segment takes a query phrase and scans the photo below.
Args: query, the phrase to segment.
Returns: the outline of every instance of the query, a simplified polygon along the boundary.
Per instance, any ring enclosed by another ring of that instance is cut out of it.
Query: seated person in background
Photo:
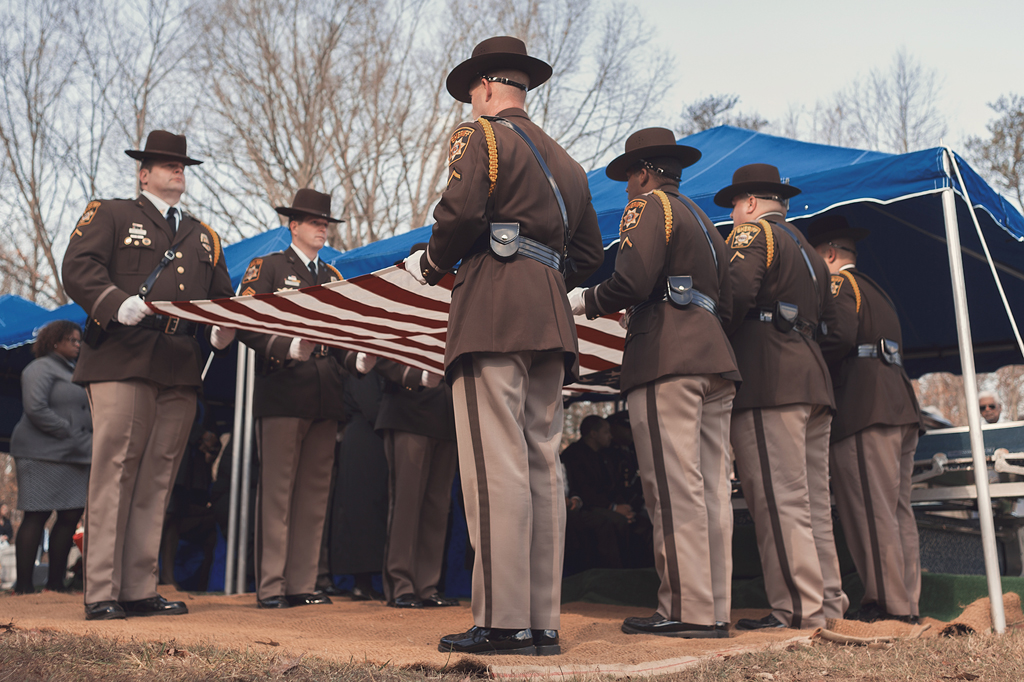
[[[999,422],[1001,417],[1001,405],[995,393],[990,391],[983,391],[979,393],[979,408],[982,416],[986,422],[991,424]]]
[[[606,420],[611,428],[611,445],[607,450],[606,456],[610,459],[619,487],[625,500],[637,514],[647,516],[646,505],[643,496],[642,484],[629,416],[628,410],[622,410],[609,416]]]

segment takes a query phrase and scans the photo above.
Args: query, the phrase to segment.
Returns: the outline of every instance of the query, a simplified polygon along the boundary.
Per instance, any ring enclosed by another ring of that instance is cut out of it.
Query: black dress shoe
[[[126,616],[180,615],[188,613],[188,609],[184,602],[178,601],[171,602],[159,595],[146,599],[131,601],[122,601],[118,603],[124,610]]]
[[[421,600],[423,606],[428,607],[437,607],[458,606],[460,602],[458,599],[445,597],[436,592]]]
[[[482,628],[475,626],[464,633],[447,635],[440,640],[438,650],[443,653],[461,653],[483,655],[535,655],[536,652],[530,628],[516,629]]]
[[[531,629],[533,636],[536,656],[542,656],[559,655],[561,652],[559,641],[558,631],[550,629]]]
[[[289,608],[290,606],[286,598],[282,594],[277,596],[274,596],[263,599],[258,599],[257,606],[258,608],[267,609],[280,609]]]
[[[353,601],[385,601],[384,596],[372,588],[365,589],[355,585],[349,594],[350,599]]]
[[[746,630],[773,629],[787,628],[788,627],[776,618],[773,614],[771,614],[761,619],[740,619],[737,623],[737,629]]]
[[[722,631],[714,625],[700,625],[667,619],[657,613],[645,618],[633,617],[626,618],[621,627],[622,631],[627,634],[650,634],[670,637],[685,638],[717,638],[728,637],[728,631]]]
[[[332,603],[331,599],[326,594],[320,593],[303,593],[305,594],[285,595],[288,605],[293,607],[305,605],[328,604]]]
[[[397,597],[387,605],[397,608],[413,608],[417,609],[425,606],[424,602],[419,599],[412,593],[407,593]]]
[[[86,620],[103,620],[122,619],[126,617],[125,611],[117,601],[101,601],[99,602],[89,603],[85,604],[85,616]]]
[[[862,605],[856,616],[856,620],[869,623],[880,621],[897,621],[912,624],[919,624],[919,617],[911,615],[898,615],[892,614],[883,609],[877,602],[870,602]]]

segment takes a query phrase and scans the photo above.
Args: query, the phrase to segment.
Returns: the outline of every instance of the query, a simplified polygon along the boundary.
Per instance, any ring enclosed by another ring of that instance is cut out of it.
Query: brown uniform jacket
[[[832,422],[831,441],[836,442],[872,425],[898,426],[919,423],[920,417],[919,406],[909,378],[901,366],[885,364],[880,358],[855,358],[857,345],[867,344],[876,347],[882,338],[897,342],[902,352],[902,333],[895,307],[885,292],[872,280],[855,269],[847,269],[831,276],[831,285],[837,311],[837,322],[822,343],[822,349],[830,365],[835,392],[836,412]]]
[[[774,308],[777,301],[798,305],[800,317],[815,325],[822,319],[830,329],[835,323],[835,308],[830,289],[830,276],[826,265],[800,231],[788,223],[789,230],[799,239],[813,267],[817,281],[815,285],[797,243],[783,228],[769,222],[767,231],[761,222],[736,225],[726,241],[730,248],[729,269],[732,282],[733,304],[730,322],[726,325],[743,379],[733,404],[736,409],[782,406],[792,404],[827,405],[834,408],[833,391],[828,370],[818,343],[795,331],[781,332],[773,324],[747,318],[748,313],[759,307]],[[782,222],[778,215],[769,215],[769,221]]]
[[[230,297],[233,292],[218,236],[213,230],[187,213],[183,213],[176,233],[149,200],[141,196],[134,200],[119,199],[90,202],[72,234],[63,262],[62,277],[66,291],[109,335],[96,349],[83,345],[74,376],[75,383],[145,379],[163,386],[201,386],[201,361],[199,343],[190,335],[170,335],[154,329],[123,326],[113,321],[120,306],[129,296],[138,295],[138,289],[159,263],[167,249],[174,250],[176,257],[157,277],[147,301],[175,301]]]
[[[636,198],[627,203],[620,226],[620,243],[614,273],[608,280],[588,290],[585,296],[587,315],[591,319],[650,299],[660,301],[630,316],[625,344],[620,382],[622,392],[669,375],[719,374],[728,379],[739,380],[736,358],[721,323],[709,312],[693,303],[682,309],[664,300],[667,276],[691,275],[694,289],[714,300],[724,321],[732,314],[732,285],[728,273],[728,253],[722,236],[702,211],[671,184],[661,187],[669,202],[671,217],[671,232],[666,229],[665,210],[660,198],[652,192]],[[718,261],[717,267],[704,231],[687,205],[693,209],[708,228]]]
[[[386,379],[383,395],[375,424],[375,431],[394,430],[445,440],[456,441],[452,389],[444,382],[434,388],[422,388],[420,382],[422,370],[382,358],[376,362],[375,371]]]
[[[288,360],[288,353],[293,337],[240,330],[237,339],[254,350],[258,356],[257,373],[254,389],[253,413],[255,417],[284,416],[311,419],[334,419],[347,422],[347,414],[343,402],[343,379],[348,371],[354,372],[355,352],[318,346],[307,361]],[[241,283],[241,295],[263,294],[306,287],[340,280],[341,276],[335,268],[320,261],[316,280],[294,251],[290,248],[251,261]]]
[[[463,354],[475,352],[565,351],[567,384],[578,376],[577,334],[565,291],[581,283],[603,263],[601,237],[584,170],[560,146],[531,121],[524,110],[513,108],[499,114],[522,128],[540,151],[557,183],[566,205],[571,238],[568,250],[579,270],[565,282],[560,272],[519,254],[505,263],[488,252],[489,222],[519,222],[521,235],[543,243],[561,253],[565,234],[554,194],[531,149],[516,133],[497,123],[492,124],[497,148],[496,181],[489,201],[489,159],[484,130],[479,122],[461,124],[450,139],[448,184],[434,213],[435,223],[427,251],[429,261],[427,281],[433,285],[461,259],[452,292],[445,359],[446,368]]]

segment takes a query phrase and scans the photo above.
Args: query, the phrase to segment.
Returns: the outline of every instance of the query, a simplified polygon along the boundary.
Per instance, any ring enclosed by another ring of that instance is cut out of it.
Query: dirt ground
[[[354,602],[337,597],[333,604],[270,611],[257,609],[253,595],[200,595],[165,591],[164,597],[186,601],[189,615],[89,622],[84,620],[82,596],[44,592],[33,595],[0,597],[0,624],[11,623],[20,630],[46,630],[121,640],[172,642],[181,647],[203,644],[228,649],[266,651],[292,656],[303,655],[342,662],[368,662],[399,667],[444,670],[467,664],[472,667],[487,666],[493,676],[519,675],[556,676],[601,673],[616,675],[657,674],[681,670],[697,661],[786,646],[811,639],[812,630],[734,631],[729,639],[688,640],[623,634],[619,628],[623,617],[650,614],[638,608],[584,603],[563,604],[561,631],[562,656],[552,657],[471,657],[446,655],[436,651],[440,636],[466,630],[473,622],[467,601],[458,607],[416,610],[394,609],[375,602]],[[867,624],[839,621],[829,622],[829,630],[859,637],[890,636],[937,636],[946,623],[924,618],[927,629],[894,622]],[[764,610],[734,611],[733,622],[742,617],[762,617]],[[974,609],[984,622],[988,600],[981,600]],[[1020,613],[1017,595],[1007,595],[1017,600],[1006,605]]]

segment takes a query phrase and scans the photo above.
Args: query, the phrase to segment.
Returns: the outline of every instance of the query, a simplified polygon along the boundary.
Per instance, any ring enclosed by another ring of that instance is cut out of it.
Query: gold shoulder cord
[[[326,264],[329,269],[339,278],[339,281],[344,279],[339,270],[332,265],[328,264]]]
[[[498,170],[498,162],[495,137],[491,122],[481,116],[478,120],[484,132],[488,153],[489,166],[488,175],[490,182],[488,196],[492,195],[495,186]]]
[[[669,201],[667,196],[663,191],[655,190],[652,193],[658,197],[663,207],[665,224],[665,232],[666,246],[669,242],[672,234],[672,213]]]
[[[768,269],[772,263],[774,252],[774,236],[771,224],[762,218],[759,222],[761,224],[765,234],[767,247],[766,265],[766,269]]]
[[[844,270],[840,272],[850,283],[855,294],[856,306],[856,311],[859,315],[862,301],[860,289],[853,275],[848,271]]]
[[[215,267],[218,263],[221,255],[221,246],[218,234],[206,224],[200,221],[202,226],[205,227],[212,237],[214,245],[213,258],[213,264]]]

